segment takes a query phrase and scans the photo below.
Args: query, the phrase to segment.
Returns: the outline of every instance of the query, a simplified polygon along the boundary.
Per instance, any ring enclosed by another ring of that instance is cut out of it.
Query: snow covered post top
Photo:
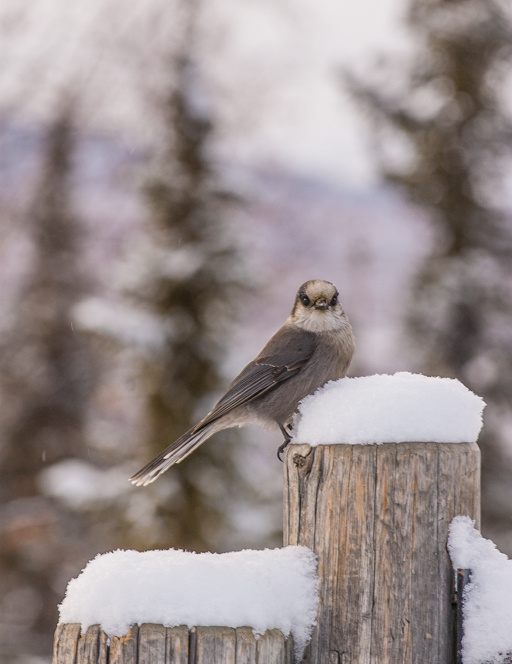
[[[304,547],[288,547],[272,550],[255,551],[247,550],[222,554],[206,553],[197,554],[178,550],[146,551],[116,551],[98,556],[89,563],[77,578],[70,581],[60,610],[60,625],[56,634],[54,664],[98,664],[106,658],[112,664],[206,664],[230,662],[238,651],[245,653],[236,660],[248,664],[292,664],[293,652],[291,633],[297,652],[301,652],[310,635],[317,611],[317,560],[312,551]],[[86,653],[95,648],[96,656]]]
[[[454,646],[453,575],[446,547],[449,524],[455,515],[464,514],[479,522],[480,510],[480,453],[475,441],[481,426],[482,400],[457,381],[402,374],[343,380],[329,384],[302,402],[296,435],[286,452],[284,498],[284,544],[300,544],[312,548],[319,557],[320,597],[318,620],[305,653],[305,663],[316,664],[347,659],[350,664],[407,664],[414,662],[453,664]]]
[[[486,403],[457,380],[400,372],[393,375],[378,375],[355,378],[346,378],[330,382],[302,401],[299,407],[299,417],[293,442],[297,444],[379,444],[389,442],[440,442],[447,443],[476,442],[482,426],[482,412]]]

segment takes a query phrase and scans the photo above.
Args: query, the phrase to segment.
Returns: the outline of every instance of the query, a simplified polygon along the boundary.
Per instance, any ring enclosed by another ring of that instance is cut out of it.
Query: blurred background
[[[258,428],[219,434],[149,487],[136,489],[126,479],[207,411],[238,371],[255,356],[288,315],[299,284],[314,277],[335,282],[359,343],[350,376],[404,370],[456,377],[487,400],[481,443],[483,458],[483,534],[512,556],[512,10],[507,0],[223,0],[144,0],[130,4],[115,0],[0,0],[0,664],[49,664],[58,605],[68,583],[95,554],[118,548],[176,547],[216,551],[281,545],[282,467],[275,456],[279,438]]]

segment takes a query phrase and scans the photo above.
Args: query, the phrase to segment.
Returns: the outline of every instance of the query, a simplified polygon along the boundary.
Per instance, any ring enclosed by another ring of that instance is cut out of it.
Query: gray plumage
[[[269,341],[255,360],[248,364],[234,380],[224,395],[204,418],[134,475],[130,480],[138,486],[149,484],[172,465],[180,462],[209,437],[218,431],[255,422],[280,428],[286,438],[279,450],[283,450],[289,440],[293,416],[301,400],[329,381],[344,377],[349,367],[355,348],[353,332],[347,317],[338,301],[338,292],[332,283],[321,280],[311,280],[302,285],[297,293],[292,313],[281,328]]]

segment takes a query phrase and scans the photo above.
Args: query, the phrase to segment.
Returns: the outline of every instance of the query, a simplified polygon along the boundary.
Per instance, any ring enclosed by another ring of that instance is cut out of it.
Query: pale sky
[[[373,183],[375,178],[369,144],[367,126],[359,111],[342,87],[338,72],[344,67],[354,70],[372,62],[380,53],[395,53],[408,47],[408,41],[402,19],[404,0],[360,0],[356,3],[348,0],[295,0],[288,12],[286,3],[258,2],[241,2],[234,0],[237,9],[233,11],[233,32],[226,41],[217,63],[231,70],[232,95],[236,97],[236,89],[240,90],[239,113],[225,114],[231,121],[230,140],[225,141],[223,148],[228,154],[230,150],[238,152],[242,157],[294,165],[297,169],[342,181],[356,187]],[[238,123],[245,118],[246,122],[237,133]]]
[[[223,160],[268,163],[363,188],[376,182],[365,120],[337,81],[340,67],[358,68],[382,54],[406,50],[409,45],[402,19],[406,0],[222,0],[203,0],[198,36],[201,52],[201,70],[221,133],[216,150]],[[176,19],[176,0],[145,0],[132,6],[119,0],[5,0],[0,5],[0,18],[8,30],[0,42],[0,56],[4,64],[0,77],[0,110],[21,112],[30,119],[44,118],[70,81],[85,91],[84,120],[92,129],[122,134],[128,141],[152,134],[151,97],[142,89],[166,85],[158,71],[172,47],[171,38]]]

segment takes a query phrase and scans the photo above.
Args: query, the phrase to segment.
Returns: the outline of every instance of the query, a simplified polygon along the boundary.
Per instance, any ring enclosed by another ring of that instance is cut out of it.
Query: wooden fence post
[[[390,443],[380,445],[331,445],[327,446],[289,445],[286,453],[284,491],[284,545],[305,545],[316,552],[319,558],[320,598],[318,621],[303,660],[309,664],[455,664],[455,616],[452,604],[454,575],[446,547],[449,523],[458,514],[468,515],[480,525],[480,453],[477,444]]]
[[[293,636],[285,637],[282,632],[276,629],[267,630],[263,635],[256,636],[250,627],[231,628],[227,627],[196,627],[189,630],[187,626],[168,627],[158,624],[134,625],[127,634],[109,640],[99,625],[92,625],[81,635],[80,624],[59,624],[55,633],[53,659],[54,664],[293,664]]]

